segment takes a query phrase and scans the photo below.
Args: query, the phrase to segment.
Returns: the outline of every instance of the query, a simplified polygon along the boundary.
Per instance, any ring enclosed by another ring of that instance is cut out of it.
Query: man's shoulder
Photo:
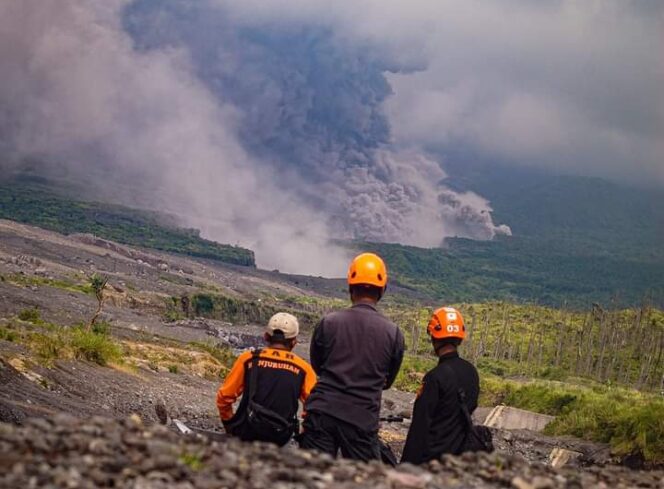
[[[298,366],[304,370],[307,375],[315,375],[313,368],[310,363],[295,353],[291,352],[292,357],[291,361]]]
[[[236,362],[237,363],[243,363],[250,359],[252,357],[254,349],[249,349],[244,351],[237,357]]]
[[[460,357],[456,360],[458,360],[459,364],[463,365],[466,369],[471,370],[475,372],[477,372],[477,368],[476,367],[473,363],[466,359],[461,357]]]

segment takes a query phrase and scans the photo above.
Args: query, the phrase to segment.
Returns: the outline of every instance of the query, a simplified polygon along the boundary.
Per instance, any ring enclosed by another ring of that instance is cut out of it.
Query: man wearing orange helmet
[[[455,454],[483,449],[479,440],[477,440],[470,416],[477,406],[479,391],[479,378],[476,368],[469,362],[459,357],[457,348],[465,337],[465,326],[463,318],[459,311],[450,307],[443,307],[435,311],[428,325],[427,331],[430,336],[435,354],[439,357],[439,364],[425,376],[414,406],[412,421],[408,434],[401,461],[419,465],[447,453]]]
[[[377,435],[382,391],[392,385],[400,368],[404,351],[404,338],[397,326],[376,310],[376,305],[383,295],[387,284],[387,270],[382,259],[373,253],[363,253],[355,258],[350,265],[347,278],[352,307],[326,315],[317,326],[313,335],[310,348],[310,361],[318,377],[318,381],[305,405],[306,415],[300,440],[300,447],[308,449],[314,449],[336,456],[339,451],[343,457],[366,461],[380,458],[379,440]]]

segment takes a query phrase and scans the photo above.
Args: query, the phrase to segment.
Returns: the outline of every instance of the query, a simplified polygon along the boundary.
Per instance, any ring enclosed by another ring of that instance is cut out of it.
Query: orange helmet
[[[436,339],[455,338],[463,340],[465,337],[465,327],[463,318],[459,311],[451,307],[441,307],[434,312],[429,322],[427,330],[430,336]]]
[[[371,253],[362,253],[354,258],[349,267],[347,279],[349,285],[355,285],[359,284],[377,286],[375,287],[385,288],[387,283],[387,270],[384,262],[378,255]]]

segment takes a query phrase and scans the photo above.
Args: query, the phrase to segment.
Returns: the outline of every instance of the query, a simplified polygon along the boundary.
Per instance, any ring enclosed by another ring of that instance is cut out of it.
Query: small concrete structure
[[[554,419],[554,416],[545,415],[503,405],[500,405],[493,408],[486,418],[483,424],[488,427],[502,429],[524,429],[539,432],[543,430],[546,425]]]

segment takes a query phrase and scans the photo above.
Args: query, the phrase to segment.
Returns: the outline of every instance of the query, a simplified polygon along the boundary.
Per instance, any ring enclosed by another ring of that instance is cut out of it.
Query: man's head
[[[292,350],[297,343],[297,337],[299,333],[299,324],[297,318],[290,313],[279,312],[271,317],[265,329],[264,339],[270,347]]]
[[[387,269],[384,262],[378,255],[371,253],[362,253],[354,258],[349,267],[347,279],[351,300],[354,304],[360,302],[377,303],[381,298],[387,286]]]
[[[434,312],[428,324],[427,331],[430,336],[434,350],[438,356],[448,352],[456,350],[465,337],[465,324],[462,316],[458,310],[450,307],[441,307]]]

